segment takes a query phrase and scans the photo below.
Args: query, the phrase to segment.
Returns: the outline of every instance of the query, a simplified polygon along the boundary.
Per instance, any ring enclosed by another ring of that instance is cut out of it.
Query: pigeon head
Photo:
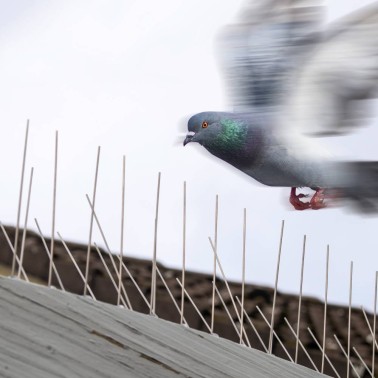
[[[185,145],[191,142],[196,142],[200,144],[216,156],[221,152],[240,150],[245,144],[247,137],[248,126],[241,118],[237,118],[234,113],[212,112],[205,112],[194,115],[188,120],[188,133],[183,143]]]

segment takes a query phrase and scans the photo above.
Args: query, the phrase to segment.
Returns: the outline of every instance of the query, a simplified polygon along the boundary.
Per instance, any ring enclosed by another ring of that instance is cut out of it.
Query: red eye
[[[202,124],[202,128],[207,128],[208,126],[208,122],[204,121]]]

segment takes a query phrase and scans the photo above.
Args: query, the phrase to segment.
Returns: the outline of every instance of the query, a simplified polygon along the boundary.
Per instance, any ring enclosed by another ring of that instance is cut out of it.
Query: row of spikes
[[[122,206],[121,229],[121,244],[118,267],[109,246],[99,220],[95,211],[96,191],[101,148],[98,147],[92,200],[85,194],[91,210],[89,237],[85,271],[84,275],[60,233],[55,231],[56,190],[58,159],[58,131],[56,131],[55,142],[54,176],[53,197],[52,228],[51,244],[49,249],[36,218],[35,222],[49,260],[48,286],[51,286],[53,271],[57,279],[60,289],[65,291],[62,281],[54,263],[54,251],[55,233],[59,238],[82,280],[84,284],[83,295],[89,295],[94,301],[96,299],[88,283],[89,268],[94,222],[96,223],[110,258],[113,269],[117,272],[117,283],[111,273],[96,243],[93,244],[117,293],[117,305],[133,310],[130,300],[122,281],[122,276],[125,272],[135,286],[148,308],[151,315],[156,316],[156,283],[158,274],[162,281],[172,301],[180,316],[180,321],[182,325],[188,326],[184,312],[184,300],[186,296],[208,330],[210,334],[214,334],[214,324],[215,296],[218,296],[238,336],[240,345],[251,347],[250,341],[245,330],[245,319],[252,328],[266,353],[272,354],[273,341],[275,337],[291,362],[297,363],[299,347],[303,350],[315,370],[323,374],[326,360],[332,369],[336,377],[341,377],[328,357],[325,350],[327,315],[328,281],[329,267],[329,247],[327,245],[323,335],[321,344],[308,326],[307,330],[322,354],[321,368],[317,367],[310,355],[300,340],[299,329],[301,317],[301,309],[306,243],[306,236],[304,236],[302,258],[297,325],[296,331],[285,317],[284,319],[296,341],[295,354],[294,358],[290,355],[274,329],[275,321],[275,310],[285,221],[282,221],[278,252],[271,318],[269,321],[257,305],[256,308],[268,326],[270,331],[268,346],[264,342],[244,307],[245,269],[246,241],[246,226],[247,212],[244,208],[243,226],[242,294],[241,299],[233,296],[219,258],[217,251],[218,217],[218,196],[216,196],[215,217],[215,228],[214,241],[209,236],[209,241],[214,257],[212,289],[211,324],[207,322],[185,288],[186,238],[186,181],[183,186],[183,229],[182,274],[181,279],[176,279],[181,288],[181,305],[177,302],[173,295],[157,265],[157,239],[161,172],[158,177],[156,202],[150,300],[148,300],[127,267],[123,260],[123,251],[125,188],[125,156],[123,156],[122,175]],[[13,245],[3,225],[0,223],[2,231],[13,254],[12,269],[12,276],[29,281],[28,277],[23,267],[23,260],[31,194],[34,168],[31,168],[28,191],[24,226],[19,254],[17,250],[19,235],[24,179],[29,128],[29,119],[26,128],[18,206],[16,231]],[[353,276],[353,261],[350,266],[349,295],[348,330],[347,347],[345,349],[336,335],[333,336],[346,359],[348,378],[352,369],[356,377],[360,377],[361,369],[353,364],[350,353],[352,349],[370,376],[374,377],[375,365],[375,353],[378,348],[378,344],[376,340],[376,313],[378,278],[376,271],[373,327],[371,326],[364,308],[361,307],[372,338],[372,355],[371,370],[355,348],[351,344],[351,315]],[[238,320],[236,325],[216,285],[217,268],[221,273]],[[239,306],[236,305],[235,298]]]

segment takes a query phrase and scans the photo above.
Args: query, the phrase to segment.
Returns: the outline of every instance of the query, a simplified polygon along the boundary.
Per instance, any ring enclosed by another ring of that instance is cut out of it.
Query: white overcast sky
[[[126,155],[126,197],[125,254],[150,259],[152,255],[157,174],[162,171],[160,212],[157,250],[158,260],[168,266],[179,268],[181,263],[182,223],[182,186],[186,179],[188,195],[187,268],[210,273],[212,266],[212,256],[207,237],[214,234],[214,215],[215,195],[220,194],[219,252],[227,278],[237,280],[241,277],[243,207],[247,208],[247,281],[273,287],[281,220],[286,220],[279,285],[281,291],[298,293],[303,235],[307,233],[308,239],[303,293],[323,298],[324,288],[326,245],[331,248],[329,294],[330,302],[348,303],[349,261],[354,260],[353,304],[372,308],[375,272],[378,268],[378,218],[367,218],[339,209],[299,212],[293,211],[288,204],[289,189],[264,187],[223,164],[197,146],[182,147],[177,141],[184,120],[190,115],[201,111],[227,109],[227,103],[214,52],[214,37],[221,27],[231,21],[242,2],[212,0],[88,1],[0,0],[0,195],[0,221],[15,225],[26,118],[30,120],[30,134],[27,158],[27,184],[31,166],[36,167],[28,226],[35,230],[34,217],[38,219],[45,234],[50,235],[51,221],[54,141],[55,130],[59,130],[58,202],[56,227],[66,240],[88,242],[90,210],[85,198],[86,193],[92,194],[97,146],[102,148],[98,182],[97,211],[112,250],[119,251],[122,154]],[[378,160],[376,124],[345,139],[345,155]],[[359,0],[329,1],[329,19],[334,19],[370,1]],[[96,229],[93,240],[103,245]]]

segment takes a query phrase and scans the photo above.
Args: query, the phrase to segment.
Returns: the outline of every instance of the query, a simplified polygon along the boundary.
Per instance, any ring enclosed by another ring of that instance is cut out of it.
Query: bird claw
[[[311,206],[312,205],[308,202],[303,202],[299,199],[307,197],[307,195],[302,193],[301,193],[297,195],[296,192],[296,188],[291,188],[290,202],[296,210],[305,210],[310,208]]]
[[[304,210],[309,209],[318,210],[327,206],[325,202],[325,196],[324,189],[317,189],[315,193],[311,199],[310,202],[303,202],[302,203],[301,198],[306,198],[310,196],[302,193],[296,194],[296,187],[292,188],[291,187],[290,202],[296,210]]]
[[[307,198],[310,196],[308,194],[300,193],[301,194],[297,194],[296,197],[299,198]]]
[[[327,205],[325,202],[325,197],[324,190],[322,189],[318,189],[315,193],[310,202],[312,210],[318,210],[322,208],[327,207]]]

